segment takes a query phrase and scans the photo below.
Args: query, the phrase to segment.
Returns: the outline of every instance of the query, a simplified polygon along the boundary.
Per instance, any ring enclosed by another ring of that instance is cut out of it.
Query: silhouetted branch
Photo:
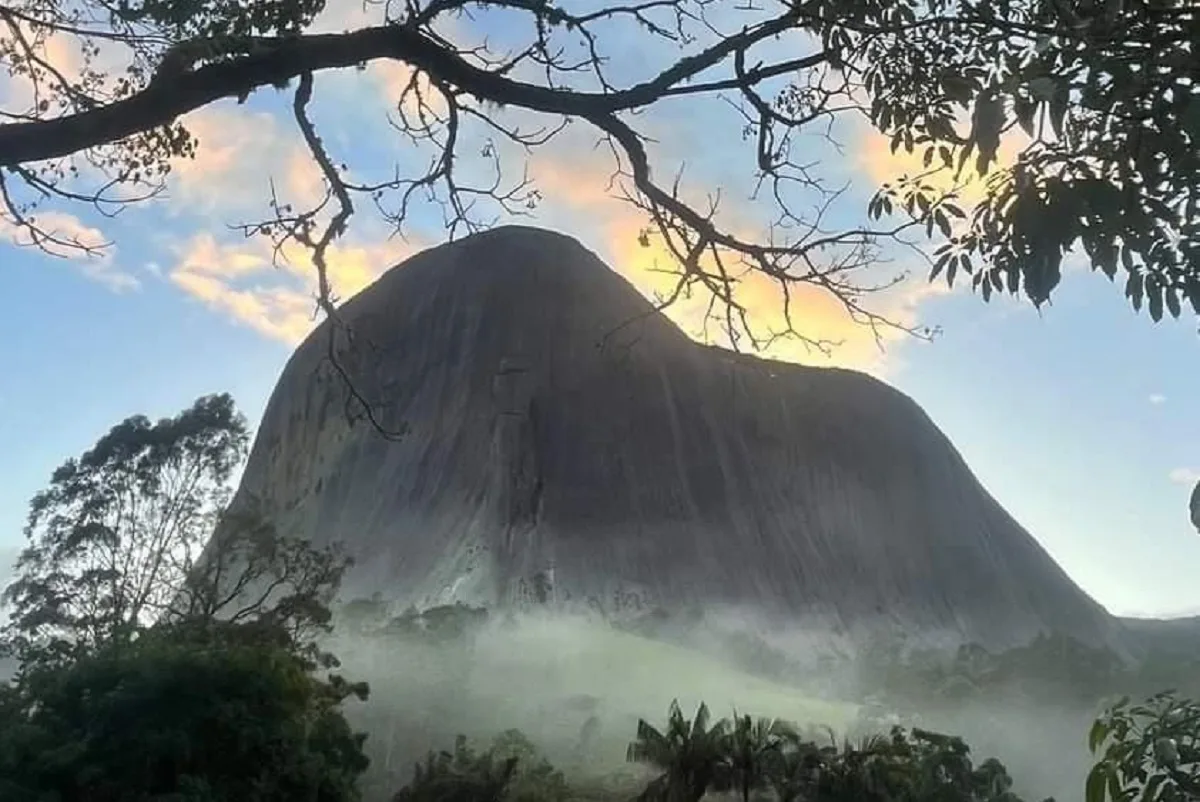
[[[836,343],[802,331],[794,298],[802,287],[822,291],[880,340],[888,329],[926,338],[934,332],[890,319],[869,302],[904,277],[867,278],[896,243],[931,265],[930,278],[967,273],[981,293],[1022,291],[1040,305],[1058,283],[1063,253],[1080,245],[1111,278],[1119,262],[1128,273],[1131,304],[1179,316],[1183,297],[1200,313],[1200,274],[1194,269],[1197,151],[1184,123],[1195,80],[1200,21],[1193,7],[1172,0],[1093,3],[1086,12],[1070,3],[1022,0],[1000,6],[979,0],[834,4],[829,0],[731,6],[715,0],[616,2],[573,13],[547,0],[436,0],[378,4],[382,20],[344,33],[308,33],[323,2],[192,4],[184,20],[173,2],[83,0],[70,6],[23,0],[0,10],[0,61],[31,90],[32,106],[0,110],[0,216],[30,243],[48,250],[93,248],[41,226],[33,213],[43,202],[88,203],[107,214],[157,195],[174,160],[193,156],[197,144],[179,118],[225,97],[243,100],[259,88],[296,85],[292,117],[325,188],[311,208],[297,209],[271,187],[269,219],[240,225],[242,232],[270,237],[277,256],[291,243],[308,253],[316,273],[316,306],[328,319],[328,358],[373,426],[392,436],[344,363],[355,336],[339,317],[329,269],[330,251],[362,208],[374,210],[401,236],[417,204],[436,204],[451,238],[536,209],[542,197],[524,165],[516,179],[505,179],[511,161],[544,149],[574,121],[593,128],[614,158],[610,190],[645,215],[642,244],[657,240],[673,258],[678,281],[658,305],[669,306],[697,286],[710,296],[705,322],[717,321],[731,344],[761,347],[787,336],[827,353]],[[699,202],[683,185],[683,170],[667,179],[656,173],[636,114],[658,103],[719,97],[734,110],[753,157],[744,167],[756,186],[751,200],[771,204],[773,220],[756,231],[736,230],[721,214],[720,188]],[[383,61],[401,63],[409,71],[389,124],[427,164],[376,180],[362,180],[322,140],[310,114],[315,74]],[[868,207],[870,221],[901,212],[896,224],[834,224],[834,205],[848,196],[820,170],[820,158],[797,157],[799,136],[837,148],[833,126],[838,119],[865,121],[891,139],[892,150],[924,154],[925,172],[883,187]],[[444,28],[481,10],[524,22],[511,49],[464,44]],[[603,45],[632,31],[648,54],[679,53],[639,79],[617,81]],[[760,333],[736,291],[748,276],[767,278],[780,289],[782,330]],[[978,174],[993,174],[987,197],[970,216],[952,203],[959,188],[938,188],[931,174],[961,176],[971,156]],[[995,168],[1000,137],[1019,125],[1033,141],[1012,168]],[[76,75],[46,56],[51,37],[78,44],[83,62]],[[129,66],[122,74],[94,67],[101,46],[127,50]],[[945,240],[929,257],[908,236],[922,234]],[[99,188],[80,191],[75,184],[96,175]],[[476,146],[480,165],[462,166]],[[1099,77],[1120,73],[1123,84]]]

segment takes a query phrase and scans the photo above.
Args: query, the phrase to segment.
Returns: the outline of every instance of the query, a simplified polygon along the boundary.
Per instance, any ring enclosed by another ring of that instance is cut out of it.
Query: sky
[[[897,248],[877,274],[912,270],[910,279],[874,300],[872,308],[907,325],[941,327],[932,343],[889,332],[881,346],[819,292],[801,292],[792,311],[805,334],[843,341],[829,357],[785,341],[770,348],[770,357],[866,370],[914,397],[955,444],[982,483],[1090,595],[1118,615],[1200,614],[1200,539],[1187,521],[1186,502],[1200,474],[1200,337],[1195,320],[1155,323],[1129,309],[1119,288],[1074,259],[1052,304],[1040,310],[1008,296],[986,303],[968,288],[929,284],[917,256]],[[287,263],[273,267],[268,243],[241,235],[231,224],[265,217],[270,180],[283,196],[300,201],[319,198],[321,184],[288,111],[289,95],[266,89],[242,105],[224,101],[183,119],[201,143],[195,160],[176,163],[166,195],[109,219],[79,205],[50,207],[39,219],[85,240],[114,243],[98,258],[57,258],[21,244],[19,234],[0,224],[0,257],[9,303],[0,320],[0,523],[0,561],[7,564],[20,546],[26,506],[60,462],[85,450],[108,428],[129,415],[171,416],[205,393],[229,391],[252,422],[258,420],[288,354],[315,324],[312,269],[299,251],[284,252]],[[502,150],[508,175],[520,174],[523,160],[542,198],[530,217],[501,219],[552,228],[577,238],[648,295],[665,288],[661,249],[638,246],[639,212],[614,197],[607,184],[612,163],[593,132],[578,124],[532,156]],[[721,187],[727,223],[739,231],[761,231],[769,211],[749,198],[753,153],[742,140],[739,118],[722,102],[675,101],[634,119],[651,136],[659,175],[686,163],[684,190],[698,194]],[[386,123],[410,74],[402,65],[385,64],[317,78],[313,114],[328,146],[360,176],[378,176],[425,158]],[[835,225],[859,225],[873,189],[917,166],[860,124],[837,131],[838,148],[817,136],[799,143],[834,181],[850,188],[833,211]],[[344,300],[412,253],[446,239],[435,208],[415,211],[407,238],[392,237],[380,218],[361,213],[330,256],[334,287]],[[459,37],[514,43],[522,32],[514,19],[478,17],[450,32]],[[780,321],[778,300],[768,286],[750,281],[741,294],[756,324],[769,329]],[[333,31],[372,21],[357,3],[332,8],[320,24]],[[620,46],[612,48],[614,78],[634,80],[645,67]],[[694,302],[669,311],[686,332],[702,337]],[[69,45],[51,41],[48,57],[66,71],[79,61]],[[464,138],[465,175],[471,175],[483,139]],[[0,103],[11,103],[29,88],[0,78]]]

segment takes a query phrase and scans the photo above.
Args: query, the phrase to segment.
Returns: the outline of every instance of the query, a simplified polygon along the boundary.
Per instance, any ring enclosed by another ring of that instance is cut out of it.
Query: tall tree
[[[79,458],[69,459],[53,472],[49,486],[32,499],[25,531],[28,544],[15,563],[16,580],[6,590],[2,600],[11,608],[8,634],[21,642],[87,647],[128,635],[163,612],[177,593],[228,499],[230,476],[246,455],[248,427],[228,394],[204,396],[178,415],[155,422],[139,414],[120,422]]]
[[[3,645],[24,664],[76,657],[107,644],[126,642],[150,624],[222,619],[236,624],[262,620],[283,627],[300,640],[330,622],[328,605],[347,564],[336,548],[317,550],[300,541],[283,537],[250,506],[238,516],[226,515],[232,474],[244,458],[249,438],[246,423],[228,394],[204,396],[178,415],[155,422],[138,415],[117,424],[81,457],[69,459],[53,473],[49,487],[33,498],[25,533],[29,543],[15,562],[16,577],[0,598],[10,614]]]
[[[332,604],[351,559],[345,555],[340,542],[317,548],[304,540],[281,533],[267,517],[257,499],[246,496],[236,510],[224,509],[205,547],[182,576],[163,614],[165,621],[178,622],[219,620],[231,623],[265,622],[286,632],[294,644],[314,650],[316,638],[333,630]]]
[[[1063,257],[1073,249],[1112,279],[1120,273],[1128,300],[1155,318],[1200,310],[1200,52],[1200,14],[1191,0],[783,0],[748,5],[732,0],[644,0],[594,4],[585,11],[549,0],[435,0],[369,4],[378,17],[345,32],[316,32],[325,0],[80,0],[70,3],[16,0],[0,10],[0,62],[32,88],[29,106],[9,105],[0,128],[0,192],[6,221],[43,247],[74,247],[31,213],[41,202],[95,202],[107,210],[154,195],[175,158],[193,155],[198,144],[179,117],[208,104],[295,82],[292,110],[299,137],[324,179],[327,195],[312,209],[273,195],[270,217],[244,229],[309,249],[319,278],[319,304],[334,313],[326,250],[367,202],[400,229],[424,193],[443,208],[450,231],[479,227],[495,213],[522,213],[540,197],[525,179],[502,180],[502,164],[545,145],[571,122],[580,123],[609,146],[619,193],[645,214],[644,242],[657,238],[676,260],[680,282],[668,303],[694,284],[713,294],[724,326],[758,341],[736,293],[740,273],[753,270],[788,288],[803,284],[829,292],[850,314],[870,326],[894,325],[871,310],[867,297],[880,286],[862,276],[883,244],[911,231],[935,238],[931,277],[968,275],[985,298],[996,292],[1024,293],[1035,305],[1044,303],[1061,281]],[[744,151],[721,154],[756,178],[777,225],[756,233],[692,198],[706,195],[670,182],[635,114],[658,104],[695,102],[707,97],[728,99],[731,131],[743,133]],[[429,160],[411,159],[378,181],[352,178],[357,168],[321,138],[311,112],[316,74],[383,60],[399,62],[411,70],[394,123]],[[882,188],[867,210],[886,223],[832,227],[827,215],[843,181],[811,160],[811,145],[841,119],[864,121],[891,139],[893,148],[920,154],[927,170]],[[987,194],[972,211],[946,186],[973,173],[990,175]],[[479,43],[470,22],[503,21],[509,48]],[[78,74],[65,74],[46,54],[51,45],[83,60]],[[481,181],[462,170],[479,151],[496,176]],[[1012,164],[997,164],[1001,141],[1008,135],[1021,151]],[[610,58],[615,47],[650,55],[639,70],[628,58]]]
[[[204,396],[177,416],[153,423],[139,415],[114,426],[92,449],[55,470],[49,487],[33,498],[26,534],[31,542],[16,561],[17,579],[3,594],[11,613],[4,644],[20,661],[15,683],[0,685],[0,792],[7,801],[172,799],[198,801],[307,799],[322,802],[357,802],[359,778],[367,766],[362,735],[352,732],[341,711],[348,697],[366,698],[367,687],[329,672],[338,661],[318,648],[312,634],[329,626],[329,605],[347,563],[335,552],[281,536],[251,508],[239,517],[225,514],[231,476],[245,455],[249,435],[229,395]]]

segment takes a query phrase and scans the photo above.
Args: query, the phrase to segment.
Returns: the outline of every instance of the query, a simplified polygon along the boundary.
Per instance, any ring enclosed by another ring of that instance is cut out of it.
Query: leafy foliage
[[[309,26],[326,5],[325,0],[261,0],[251,3],[211,3],[194,0],[120,0],[115,5],[114,16],[122,22],[130,24],[143,24],[177,40],[202,37],[241,36],[259,34],[282,34],[300,31]]]
[[[1189,632],[1169,633],[1148,637],[1141,645],[1143,652],[1136,660],[1127,660],[1109,649],[1091,646],[1062,634],[1040,635],[1027,644],[993,653],[976,644],[962,644],[953,655],[915,650],[905,653],[897,646],[879,648],[862,663],[859,684],[874,689],[881,699],[922,707],[951,708],[973,701],[997,705],[1019,700],[1036,705],[1074,705],[1087,708],[1120,694],[1145,695],[1169,686],[1191,693],[1200,693],[1200,652]]]
[[[412,782],[396,793],[392,802],[500,802],[515,772],[517,758],[497,759],[491,751],[478,756],[469,746],[465,736],[459,736],[453,752],[429,752],[425,764],[416,764]]]
[[[16,578],[2,598],[11,611],[3,645],[23,663],[60,662],[111,643],[130,640],[152,623],[225,620],[235,624],[261,620],[289,630],[298,649],[302,643],[314,659],[329,660],[318,654],[311,638],[330,627],[329,605],[349,562],[336,546],[318,549],[303,541],[281,535],[250,500],[234,513],[227,509],[232,473],[245,456],[248,440],[246,423],[227,394],[202,397],[180,415],[154,423],[142,416],[131,417],[111,429],[90,451],[55,470],[49,487],[33,498],[26,535],[30,542],[16,562]]]
[[[81,457],[68,460],[53,473],[49,487],[36,495],[31,502],[25,534],[29,542],[15,564],[16,579],[4,593],[3,602],[11,607],[7,638],[23,659],[34,649],[61,654],[128,637],[166,612],[194,569],[195,560],[228,500],[230,475],[243,459],[249,442],[246,423],[227,394],[202,397],[177,416],[153,423],[144,416],[133,416],[115,426]]]
[[[1186,304],[1200,315],[1200,277],[1194,268],[1200,247],[1200,207],[1195,188],[1200,174],[1200,94],[1192,81],[1198,57],[1191,45],[1200,29],[1200,16],[1185,2],[1039,2],[933,0],[926,13],[942,21],[918,24],[914,6],[894,8],[896,18],[914,23],[903,35],[911,38],[905,58],[890,40],[864,36],[864,52],[873,58],[865,79],[874,91],[872,118],[881,131],[892,134],[893,148],[922,149],[927,168],[961,172],[973,153],[978,174],[994,173],[987,196],[964,226],[952,234],[953,208],[937,214],[921,177],[884,191],[872,206],[877,216],[902,199],[906,210],[920,209],[930,230],[936,225],[950,240],[937,249],[933,275],[967,272],[983,294],[1021,290],[1039,306],[1060,283],[1064,254],[1077,248],[1109,278],[1125,273],[1125,293],[1135,310],[1146,307],[1155,321],[1167,313],[1178,318]],[[1002,137],[1018,126],[1029,140],[1013,166],[993,171]],[[965,112],[970,114],[969,132],[963,136],[956,125]]]
[[[1177,698],[1173,692],[1162,692],[1137,705],[1131,705],[1127,696],[1111,706],[1095,722],[1089,734],[1088,743],[1092,753],[1099,753],[1099,759],[1089,774],[1086,785],[1086,802],[1095,802],[1135,800],[1139,802],[1182,802],[1200,797],[1200,706],[1195,701]]]
[[[377,592],[372,598],[352,599],[338,606],[336,614],[338,625],[361,636],[381,636],[408,639],[433,644],[443,644],[472,637],[489,619],[488,609],[458,602],[421,609],[410,607],[398,615],[390,614],[390,604]]]
[[[68,460],[32,502],[27,534],[31,542],[17,562],[18,576],[4,598],[12,607],[6,646],[20,661],[16,681],[0,686],[0,789],[6,802],[176,800],[183,802],[310,800],[317,802],[353,802],[359,798],[358,779],[367,767],[363,735],[352,732],[340,709],[345,699],[366,699],[367,686],[328,672],[338,660],[319,650],[314,635],[329,629],[329,606],[347,563],[334,551],[280,536],[257,512],[230,516],[225,508],[230,477],[244,455],[248,438],[245,422],[227,395],[205,396],[179,415],[154,424],[139,415],[117,425],[81,458]]]
[[[265,621],[287,630],[297,644],[307,644],[315,655],[315,637],[333,630],[331,605],[351,560],[337,543],[318,548],[301,539],[282,535],[253,500],[246,500],[238,511],[226,510],[203,553],[187,575],[166,614],[170,621],[223,620],[233,623]]]
[[[539,753],[535,745],[520,730],[510,729],[499,733],[492,741],[490,749],[497,758],[504,760],[516,759],[516,767],[505,798],[511,802],[565,802],[571,792],[564,775]]]
[[[569,792],[564,776],[539,754],[527,737],[518,730],[508,730],[496,736],[489,748],[480,753],[471,747],[465,736],[459,736],[452,751],[430,752],[424,762],[416,764],[412,781],[393,796],[394,802],[525,802],[565,802]]]
[[[234,799],[255,802],[295,799],[347,802],[358,799],[357,780],[368,764],[361,751],[365,736],[352,732],[341,712],[341,702],[350,697],[366,698],[366,688],[335,676],[323,681],[312,675],[305,660],[265,635],[262,625],[210,624],[156,627],[146,630],[133,642],[112,642],[61,667],[41,667],[26,673],[15,687],[0,687],[0,786],[7,801],[172,799],[205,802]]]
[[[728,722],[724,720],[712,723],[707,705],[701,703],[691,720],[685,717],[676,700],[669,707],[666,729],[661,731],[643,719],[638,722],[636,739],[628,745],[627,756],[628,761],[651,765],[662,772],[659,778],[647,788],[645,798],[673,802],[697,802],[714,783],[718,788],[727,784],[728,778],[724,770],[724,755],[727,744]]]
[[[728,774],[727,784],[741,796],[743,802],[749,802],[751,793],[767,785],[768,768],[772,759],[786,742],[795,740],[798,736],[791,725],[778,719],[754,718],[748,714],[735,713],[731,725],[726,735],[724,747],[725,757],[725,768]]]
[[[781,800],[861,800],[867,802],[900,799],[929,800],[989,800],[1015,802],[1018,798],[1011,792],[1012,780],[1001,763],[991,757],[976,768],[971,761],[967,745],[959,738],[919,729],[907,730],[896,726],[889,736],[870,736],[858,744],[845,743],[839,748],[836,743],[821,747],[811,742],[798,742],[777,756],[780,768],[774,771],[776,787]]]

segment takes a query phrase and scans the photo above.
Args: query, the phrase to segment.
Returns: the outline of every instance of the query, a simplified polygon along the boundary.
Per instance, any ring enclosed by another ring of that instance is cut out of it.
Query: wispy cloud
[[[1148,396],[1148,400],[1150,404],[1158,406],[1163,404],[1167,401],[1167,397],[1165,395],[1158,393],[1153,393]]]
[[[612,161],[606,150],[593,148],[594,136],[583,135],[535,152],[529,171],[544,200],[530,223],[557,229],[581,239],[649,298],[672,291],[676,278],[666,274],[672,259],[660,243],[642,248],[637,235],[646,222],[642,213],[616,197],[610,183]],[[303,254],[293,253],[281,272],[271,269],[269,249],[257,243],[220,244],[209,234],[188,239],[169,277],[178,287],[222,313],[282,342],[297,343],[312,327],[312,268]],[[262,186],[251,186],[241,175],[262,175],[262,164],[271,164],[304,194],[304,167],[311,163],[305,154],[294,151],[287,161],[261,143],[278,139],[269,114],[237,119],[238,109],[230,109],[202,119],[197,132],[209,152],[183,171],[181,187],[211,209],[237,200],[243,206],[262,195]],[[841,343],[829,357],[795,339],[779,338],[763,351],[765,356],[813,364],[842,365],[884,373],[891,356],[879,348],[908,337],[895,329],[881,329],[877,334],[857,323],[840,303],[825,291],[801,285],[791,295],[792,324],[806,337]],[[344,297],[352,295],[413,249],[401,247],[347,246],[335,251],[332,260],[335,284]],[[783,291],[769,278],[753,273],[742,278],[736,298],[747,309],[754,332],[764,337],[785,328]],[[872,299],[872,309],[903,325],[917,325],[920,303],[946,289],[915,280]],[[667,313],[692,336],[721,344],[729,344],[717,327],[705,324],[708,299],[700,293],[679,300]],[[766,226],[747,214],[733,223],[747,239],[763,235]],[[895,274],[895,265],[878,267],[879,276]],[[319,191],[320,181],[313,174],[309,192]]]
[[[1169,474],[1170,481],[1174,483],[1190,486],[1200,482],[1200,468],[1192,467],[1182,467],[1171,470]]]
[[[287,131],[276,116],[267,112],[251,112],[229,102],[203,108],[184,117],[182,121],[198,141],[195,158],[175,160],[169,185],[171,209],[177,213],[200,213],[229,222],[230,215],[244,215],[248,220],[268,217],[269,181],[273,181],[281,197],[287,202],[307,208],[321,201],[324,186],[318,168],[292,133]]]
[[[72,215],[54,211],[44,211],[36,214],[36,226],[52,240],[39,239],[36,243],[28,229],[19,226],[5,216],[0,215],[0,239],[7,247],[40,248],[55,260],[61,259],[69,263],[82,274],[116,292],[124,292],[138,289],[141,285],[137,277],[118,267],[115,247],[100,248],[108,243],[103,232]],[[81,247],[71,247],[72,242]]]

